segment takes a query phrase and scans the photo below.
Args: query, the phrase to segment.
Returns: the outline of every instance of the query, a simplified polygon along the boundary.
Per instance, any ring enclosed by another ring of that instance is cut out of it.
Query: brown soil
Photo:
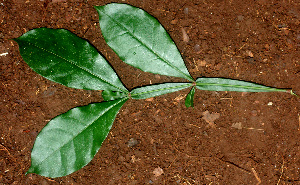
[[[110,133],[92,162],[82,169],[66,177],[51,179],[34,174],[24,175],[30,165],[30,153],[38,132],[45,126],[50,119],[75,107],[102,101],[100,92],[71,89],[49,81],[32,71],[20,56],[17,43],[11,40],[34,28],[44,27],[55,28],[64,28],[91,42],[110,62],[128,89],[147,84],[176,81],[180,79],[144,73],[123,63],[119,59],[106,44],[101,34],[94,5],[104,5],[112,1],[74,0],[70,2],[65,0],[0,0],[0,60],[1,64],[0,103],[0,184],[181,184],[300,184],[300,99],[287,93],[248,93],[226,92],[196,91],[195,108],[185,108],[183,97],[187,94],[187,90],[161,96],[146,100],[129,100],[123,107],[117,117]],[[117,0],[112,2],[127,3],[144,9],[159,20],[174,40],[185,59],[188,68],[194,78],[203,76],[210,77],[224,77],[249,81],[280,88],[292,88],[300,93],[300,63],[299,59],[300,37],[300,2],[295,0],[270,1],[264,0],[251,1],[229,0],[196,0],[145,0],[141,1],[127,0]],[[220,116],[214,122],[215,128],[211,127],[202,116],[207,111]],[[189,38],[183,38],[182,28],[186,31]],[[137,141],[136,146],[128,147],[129,142]]]

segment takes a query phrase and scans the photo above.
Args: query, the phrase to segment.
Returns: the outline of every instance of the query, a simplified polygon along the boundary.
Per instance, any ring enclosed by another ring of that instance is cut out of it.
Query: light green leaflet
[[[163,84],[153,85],[142,87],[141,87],[134,89],[130,92],[132,100],[133,99],[145,99],[161,95],[169,93],[178,91],[192,86],[192,83],[165,83]]]
[[[104,6],[97,6],[95,7],[99,15],[99,21],[102,33],[107,43],[118,55],[124,62],[142,70],[146,72],[149,72],[157,74],[172,76],[184,78],[190,81],[195,81],[190,75],[186,67],[179,51],[167,32],[156,19],[143,10],[129,5],[112,3]]]
[[[229,79],[221,78],[198,78],[196,81],[196,88],[201,90],[218,91],[229,91],[248,92],[287,92],[287,90],[285,89],[279,89],[265,86],[249,82],[242,81],[238,80]]]

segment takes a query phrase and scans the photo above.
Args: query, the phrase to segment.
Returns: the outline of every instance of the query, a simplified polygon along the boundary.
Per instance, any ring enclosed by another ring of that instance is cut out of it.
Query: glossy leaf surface
[[[243,81],[230,79],[220,78],[198,78],[196,81],[196,88],[201,90],[216,91],[230,91],[249,92],[286,92],[286,90],[282,89],[273,88],[261,85],[256,84],[251,82],[247,82]]]
[[[67,175],[80,169],[91,161],[99,149],[102,143],[108,134],[111,128],[115,118],[118,112],[127,99],[116,100],[108,102],[96,103],[85,106],[72,109],[65,113],[58,116],[50,121],[42,130],[37,137],[31,154],[31,166],[27,173],[34,173],[48,177],[59,177]]]
[[[195,86],[193,87],[192,88],[187,96],[185,100],[185,104],[187,108],[190,107],[194,107],[194,98],[195,90]]]
[[[194,81],[190,75],[186,67],[179,51],[167,32],[156,19],[143,10],[126,4],[117,4],[114,3],[103,6],[99,6],[95,7],[99,15],[99,21],[102,33],[107,43],[118,55],[123,61],[146,72],[149,72],[157,74],[172,76],[184,78],[191,81]]]
[[[78,37],[72,33],[63,29],[56,29],[40,28],[29,31],[15,40],[19,45],[20,53],[24,60],[33,70],[49,80],[62,84],[69,87],[81,89],[96,90],[105,90],[122,91],[126,92],[127,90],[123,85],[114,71],[104,58],[99,54],[95,48],[86,41]]]
[[[165,83],[163,84],[153,85],[142,87],[141,87],[134,89],[130,92],[132,100],[133,99],[145,99],[161,95],[178,91],[192,86],[192,83]]]
[[[128,96],[128,93],[119,92],[111,91],[102,91],[102,97],[104,100],[105,101],[109,101],[123,98]]]

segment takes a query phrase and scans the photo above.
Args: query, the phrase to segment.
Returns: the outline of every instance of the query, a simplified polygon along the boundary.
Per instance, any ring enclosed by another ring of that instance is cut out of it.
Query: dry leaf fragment
[[[240,122],[236,122],[238,123],[233,123],[231,127],[235,128],[240,130],[240,129],[244,128],[242,127],[242,123]]]
[[[200,60],[198,61],[197,62],[199,67],[203,67],[206,66],[207,62],[204,60]]]
[[[187,43],[189,42],[189,37],[187,33],[184,28],[181,28],[181,29],[183,36],[183,41]]]
[[[130,138],[127,144],[129,146],[127,147],[132,147],[140,143],[139,142],[138,140],[134,138]]]
[[[174,25],[175,24],[177,24],[178,20],[179,19],[175,19],[170,22],[170,23]]]
[[[251,57],[252,59],[254,57],[253,53],[249,50],[246,51],[247,56]]]
[[[181,94],[174,99],[176,101],[180,101],[185,98],[185,95]]]
[[[209,113],[209,111],[206,111],[201,114],[203,115],[202,119],[204,119],[209,125],[210,126],[213,128],[215,128],[215,126],[214,121],[220,117],[220,114],[218,113]]]
[[[162,168],[158,167],[154,169],[153,172],[154,176],[157,177],[158,177],[164,173]]]
[[[150,98],[145,99],[145,101],[153,101],[154,98],[152,97]]]

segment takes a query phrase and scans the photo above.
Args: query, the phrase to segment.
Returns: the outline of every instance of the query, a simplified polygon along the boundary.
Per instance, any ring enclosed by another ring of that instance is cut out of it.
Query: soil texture
[[[288,93],[254,93],[195,91],[195,108],[185,108],[184,99],[189,90],[185,90],[145,100],[128,100],[121,109],[107,138],[93,160],[81,170],[64,177],[52,179],[33,174],[25,175],[30,165],[30,154],[37,134],[52,118],[75,107],[102,101],[101,92],[71,89],[47,80],[30,69],[20,55],[18,45],[13,39],[32,29],[42,27],[67,29],[90,42],[106,57],[128,89],[144,85],[166,82],[185,81],[181,79],[145,73],[122,62],[104,41],[98,22],[98,15],[93,6],[101,6],[112,2],[108,0],[0,0],[0,115],[0,184],[130,184],[229,184],[300,184],[300,99]],[[143,9],[159,20],[168,32],[178,47],[193,78],[204,77],[222,77],[249,81],[273,87],[292,89],[296,92],[300,92],[300,2],[296,0],[252,0],[248,1],[232,0],[115,0],[114,2],[129,4]]]

